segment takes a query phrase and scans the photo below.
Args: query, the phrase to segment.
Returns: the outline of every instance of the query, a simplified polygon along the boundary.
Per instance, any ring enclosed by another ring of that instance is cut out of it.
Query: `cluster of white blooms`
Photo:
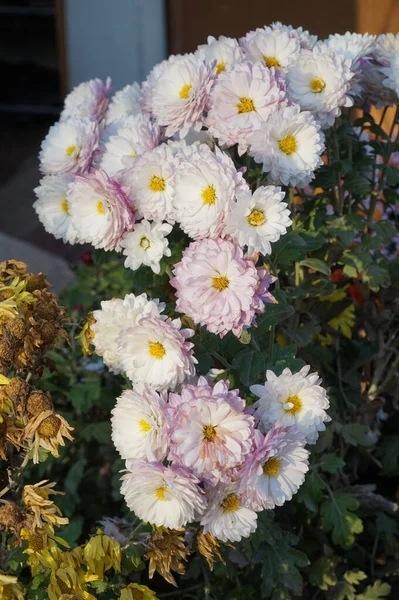
[[[399,35],[337,34],[320,41],[306,31],[274,23],[238,39],[211,37],[193,53],[173,56],[155,66],[143,84],[132,83],[111,96],[111,82],[96,79],[82,84],[69,93],[59,120],[42,143],[39,162],[44,176],[36,190],[35,210],[47,231],[69,243],[90,243],[96,248],[123,253],[126,267],[135,270],[145,265],[158,275],[165,264],[176,299],[176,310],[221,338],[232,332],[238,338],[275,299],[269,290],[276,278],[266,270],[262,259],[291,225],[286,186],[307,187],[323,163],[324,133],[348,106],[386,105],[397,102],[399,90]],[[121,489],[128,505],[142,519],[158,526],[181,527],[194,520],[221,540],[237,541],[256,529],[256,512],[283,504],[297,491],[309,466],[306,443],[314,443],[327,422],[328,399],[317,374],[309,374],[309,366],[294,374],[287,369],[278,377],[269,370],[264,385],[250,387],[258,399],[253,410],[224,380],[213,385],[196,376],[192,329],[182,328],[182,320],[165,315],[163,303],[130,293],[123,299],[106,300],[93,315],[92,340],[97,353],[112,372],[126,374],[133,388],[122,393],[112,414],[112,433],[115,446],[127,464]],[[178,263],[171,265],[172,235],[189,240]],[[248,166],[258,174],[263,170],[261,181],[252,181]]]

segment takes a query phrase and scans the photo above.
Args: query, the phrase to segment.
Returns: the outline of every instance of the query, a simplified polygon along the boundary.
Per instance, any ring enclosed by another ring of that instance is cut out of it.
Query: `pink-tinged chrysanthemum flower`
[[[181,138],[185,136],[190,128],[200,129],[203,123],[203,116],[207,106],[208,97],[215,77],[215,71],[194,55],[190,54],[182,57],[176,57],[165,65],[162,72],[154,85],[152,99],[152,112],[159,124],[166,127],[166,135],[171,136],[178,131]]]
[[[124,390],[118,399],[115,407],[112,411],[111,423],[112,427],[112,440],[117,450],[123,459],[135,459],[151,461],[161,461],[165,458],[168,448],[168,431],[165,413],[166,407],[166,402],[159,394],[146,385],[138,385],[132,390]]]
[[[243,52],[239,45],[237,39],[226,37],[222,35],[217,39],[212,36],[208,36],[207,40],[207,44],[199,45],[195,53],[195,55],[208,64],[212,65],[216,70],[217,75],[226,69],[226,65],[230,65],[243,60],[244,56]]]
[[[96,248],[101,248],[105,250],[119,250],[121,238],[125,232],[131,230],[134,224],[134,216],[124,189],[114,180],[109,178],[105,172],[100,170],[94,170],[89,173],[75,178],[74,182],[69,186],[67,199],[72,219],[72,223],[76,231],[79,243],[90,243]]]
[[[229,382],[225,380],[221,380],[210,386],[207,378],[203,376],[199,376],[196,384],[185,384],[178,393],[169,392],[168,405],[170,409],[171,421],[173,424],[173,411],[185,403],[194,401],[205,396],[214,399],[222,398],[225,402],[229,403],[234,410],[238,412],[244,411],[245,407],[245,400],[240,397],[238,389],[229,390]]]
[[[285,25],[278,21],[271,24],[271,29],[278,31],[284,31],[288,33],[290,37],[298,39],[300,44],[300,48],[312,48],[316,44],[317,40],[317,35],[310,34],[308,30],[304,30],[303,27],[294,28],[290,25]]]
[[[181,319],[170,320],[172,319],[162,320],[158,318],[143,318],[136,326],[126,327],[120,333],[118,339],[118,353],[123,370],[134,385],[141,383],[146,383],[158,391],[173,390],[187,378],[194,374],[196,361],[192,353],[193,344],[187,341],[194,333],[191,329],[181,329]]]
[[[210,385],[199,385],[195,391],[195,397],[190,401],[182,401],[173,412],[173,416],[170,420],[170,428],[171,450],[169,459],[190,468],[196,475],[214,483],[222,479],[225,472],[242,464],[247,454],[251,451],[253,443],[253,418],[242,411],[237,409],[220,393],[214,396]]]
[[[304,447],[306,442],[305,437],[293,426],[284,428],[278,423],[264,436],[256,429],[255,436],[255,449],[248,457],[240,473],[238,489],[253,510],[270,509],[282,505],[285,501],[290,500],[304,481],[305,474],[308,470],[308,459],[309,453]]]
[[[344,34],[332,34],[326,41],[326,45],[331,48],[346,61],[347,61],[354,75],[350,83],[350,95],[355,96],[359,95],[362,91],[363,71],[365,64],[371,60],[375,44],[376,36],[367,33],[363,34],[347,32]]]
[[[99,161],[99,165],[110,177],[114,176],[117,172],[130,165],[136,157],[149,150],[152,150],[160,144],[161,138],[161,134],[159,126],[151,121],[148,115],[139,114],[141,115],[132,116],[113,122],[103,131],[100,142],[100,149],[101,155]]]
[[[324,150],[324,135],[319,125],[311,113],[307,111],[301,113],[298,105],[284,106],[275,111],[266,122],[262,124],[261,128],[254,132],[249,140],[251,145],[250,152],[256,162],[263,164],[263,170],[269,173],[272,180],[285,185],[295,185],[304,188],[314,177],[314,171],[323,164],[321,157]]]
[[[100,121],[103,117],[108,104],[109,98],[111,91],[111,79],[108,77],[104,83],[101,79],[93,79],[82,83],[77,86],[66,96],[63,110],[61,114],[61,120],[77,117],[84,118],[88,118],[95,121]]]
[[[315,443],[319,436],[319,432],[325,430],[325,423],[331,420],[326,411],[329,407],[328,397],[325,389],[320,385],[321,381],[317,373],[309,374],[310,366],[305,366],[297,373],[293,373],[287,367],[279,377],[269,369],[266,373],[266,381],[264,385],[252,385],[251,390],[259,399],[256,404],[256,415],[266,430],[278,420],[284,426],[295,425],[300,432],[306,437],[308,443]]]
[[[230,485],[220,484],[211,491],[206,510],[201,519],[201,523],[204,533],[210,533],[211,535],[224,542],[239,542],[242,538],[246,538],[257,529],[257,513],[246,506],[246,501],[242,494],[237,493],[237,485]]]
[[[206,144],[200,145],[196,144],[185,149],[181,154],[181,158],[175,179],[175,195],[173,201],[176,217],[183,231],[193,239],[202,239],[208,237],[216,237],[220,234],[225,216],[233,206],[236,190],[235,176],[237,172],[231,159],[220,160],[223,154],[216,146],[214,153]],[[226,168],[226,161],[231,168]]]
[[[269,69],[260,63],[241,62],[229,67],[218,76],[209,98],[209,109],[206,123],[211,134],[218,139],[220,144],[230,146],[238,143],[238,151],[241,156],[247,149],[249,135],[263,123],[283,100],[285,94],[274,71]]]
[[[178,58],[181,58],[181,55],[171,55],[166,59],[155,65],[150,72],[146,79],[141,86],[141,93],[140,104],[142,112],[152,116],[152,108],[153,96],[156,83],[168,64],[172,63],[174,61]]]
[[[301,50],[298,60],[288,68],[287,79],[288,83],[287,94],[290,100],[300,105],[302,110],[311,112],[323,128],[327,128],[333,124],[335,120],[341,113],[342,107],[349,107],[353,105],[353,100],[350,96],[351,82],[354,74],[350,67],[351,61],[344,58],[324,43],[318,42],[312,50],[305,49]]]
[[[130,202],[138,217],[143,217],[149,220],[166,221],[174,223],[174,214],[173,203],[175,191],[174,186],[175,176],[179,161],[167,144],[163,144],[152,150],[145,153],[135,159],[130,167],[119,173],[118,178],[123,184],[130,188],[129,196]]]
[[[264,311],[264,307],[257,296],[260,280],[258,272],[254,264],[250,259],[244,258],[242,249],[229,240],[218,239],[207,239],[191,243],[184,251],[181,261],[175,266],[174,273],[175,277],[169,281],[175,287],[177,299],[176,306],[177,310],[188,315],[194,322],[205,326],[210,332],[218,334],[222,337],[231,331],[238,337],[242,332],[243,328],[253,324],[255,313]]]
[[[183,468],[173,467],[166,467],[159,463],[155,462],[148,463],[143,461],[128,460],[126,464],[127,470],[122,478],[121,492],[125,499],[127,506],[142,520],[158,527],[164,527],[175,529],[182,527],[195,520],[202,514],[205,508],[205,501],[202,493],[198,485],[198,479]]]
[[[298,38],[292,35],[287,31],[281,28],[273,29],[270,27],[264,27],[248,33],[245,37],[240,39],[240,43],[248,60],[254,62],[261,61],[269,68],[273,67],[277,69],[286,70],[289,65],[296,61],[300,50],[300,43]]]
[[[292,223],[287,203],[282,201],[285,196],[280,187],[270,186],[261,186],[252,194],[249,189],[238,195],[237,201],[226,218],[225,233],[239,245],[248,247],[248,254],[252,255],[255,252],[260,252],[265,255],[272,253],[271,242],[275,242],[286,233],[287,229]]]
[[[74,179],[74,175],[47,175],[40,181],[40,185],[34,189],[37,199],[33,206],[46,231],[52,234],[57,239],[63,239],[63,241],[72,244],[76,243],[76,233],[73,226],[68,204],[67,193],[69,186]]]
[[[95,323],[91,325],[91,329],[94,334],[92,341],[96,354],[102,357],[104,362],[111,371],[115,373],[119,373],[123,371],[120,361],[120,356],[118,350],[117,339],[121,330],[128,326],[136,325],[141,318],[150,317],[154,317],[166,319],[167,317],[160,314],[165,309],[165,304],[160,302],[158,299],[148,300],[146,293],[137,296],[128,293],[123,299],[117,298],[107,301],[101,301],[101,308],[93,312]]]
[[[41,150],[39,155],[40,163],[40,168],[43,173],[50,174],[72,173],[80,174],[88,170],[91,164],[94,153],[98,146],[100,134],[99,126],[96,122],[89,119],[76,118],[72,118],[62,122],[58,122],[51,127],[47,135],[41,145]]]
[[[127,118],[141,113],[141,106],[140,102],[141,98],[141,91],[138,83],[134,83],[126,86],[124,88],[115,93],[110,102],[105,117],[107,125],[114,121]]]
[[[163,256],[171,256],[168,240],[166,236],[172,231],[173,226],[167,223],[158,222],[150,223],[144,219],[135,226],[134,230],[125,234],[120,244],[124,250],[123,254],[127,257],[124,264],[126,268],[130,268],[135,271],[142,265],[150,267],[154,273],[160,274],[160,262]]]

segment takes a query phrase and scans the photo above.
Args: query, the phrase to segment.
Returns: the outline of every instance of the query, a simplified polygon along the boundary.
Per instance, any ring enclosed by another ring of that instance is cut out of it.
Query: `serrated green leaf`
[[[328,265],[323,261],[319,259],[315,258],[307,258],[299,262],[300,266],[305,266],[320,272],[328,276],[330,275],[330,269]]]
[[[255,334],[260,334],[266,331],[268,331],[271,326],[276,325],[280,323],[291,316],[294,312],[294,307],[288,304],[265,304],[265,312],[258,320],[258,325],[257,329],[253,330]]]
[[[357,569],[353,569],[355,570],[347,571],[344,575],[344,579],[349,583],[353,585],[357,585],[362,581],[366,579],[367,579],[367,575],[362,571]]]
[[[237,370],[241,381],[244,385],[249,386],[257,381],[260,375],[262,375],[266,370],[266,365],[264,356],[261,352],[250,349],[245,349],[237,354],[234,358],[232,364],[233,368]]]
[[[316,561],[309,569],[309,579],[311,584],[326,592],[329,587],[336,586],[338,582],[337,576],[335,572],[335,568],[339,562],[339,558],[336,556],[323,556]]]
[[[90,423],[83,427],[81,431],[81,437],[87,441],[95,440],[100,444],[106,444],[110,443],[111,439],[111,425],[109,421],[104,422]]]
[[[344,460],[332,453],[328,453],[321,456],[319,465],[322,470],[331,474],[335,474],[338,470],[343,468],[345,464]]]
[[[353,194],[361,196],[367,195],[370,192],[371,186],[370,182],[357,171],[351,171],[345,176],[344,180],[344,184],[346,189]]]
[[[331,531],[333,542],[344,548],[351,546],[355,540],[355,535],[363,532],[363,525],[362,520],[353,512],[358,508],[359,502],[348,494],[337,494],[323,502],[320,511],[323,522],[323,526],[326,531]]]
[[[306,475],[304,483],[300,488],[296,497],[298,501],[304,504],[311,512],[316,513],[318,512],[318,506],[324,495],[325,485],[323,481],[315,472],[312,471]]]
[[[366,447],[371,445],[369,438],[367,434],[369,430],[368,427],[359,423],[350,423],[343,426],[342,435],[345,441],[349,444],[353,446],[364,446]]]
[[[379,580],[378,580],[372,585],[367,587],[364,593],[357,596],[357,600],[378,600],[382,598],[386,598],[391,591],[391,587],[390,585]]]

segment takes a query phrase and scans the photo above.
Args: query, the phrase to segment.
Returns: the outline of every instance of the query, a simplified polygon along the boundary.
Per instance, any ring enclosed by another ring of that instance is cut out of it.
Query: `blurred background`
[[[67,264],[81,259],[82,247],[66,245],[45,233],[32,208],[34,197],[33,190],[40,178],[37,156],[41,142],[51,124],[57,120],[65,94],[81,81],[111,75],[115,90],[136,80],[142,81],[154,65],[168,55],[192,51],[210,35],[240,37],[250,30],[278,20],[296,27],[301,26],[322,37],[334,32],[343,33],[348,30],[378,34],[399,31],[399,0],[336,0],[332,2],[285,0],[252,0],[248,4],[239,0],[77,0],[0,0],[0,260],[12,257],[29,263],[31,270],[44,270],[59,288],[69,282],[72,276]]]

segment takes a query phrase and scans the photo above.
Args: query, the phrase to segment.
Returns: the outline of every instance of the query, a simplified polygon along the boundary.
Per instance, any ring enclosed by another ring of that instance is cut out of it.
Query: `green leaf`
[[[330,269],[328,265],[323,261],[319,259],[315,258],[309,258],[302,260],[299,264],[315,270],[320,272],[328,276],[330,275]]]
[[[370,190],[371,186],[370,182],[357,171],[351,171],[345,176],[344,180],[344,184],[346,189],[353,194],[363,196],[368,194]]]
[[[358,501],[348,494],[337,494],[323,502],[320,512],[323,522],[324,530],[332,532],[332,539],[334,543],[339,545],[344,548],[351,546],[355,540],[355,535],[363,532],[363,524],[361,520],[353,511],[357,509],[359,505]]]
[[[266,365],[264,355],[260,352],[250,349],[245,349],[237,354],[234,358],[232,364],[233,368],[237,370],[241,381],[245,386],[249,386],[257,381],[261,374],[263,375],[266,369]]]
[[[101,444],[109,444],[111,440],[111,425],[109,421],[101,422],[91,423],[87,424],[81,431],[81,436],[84,440],[89,441],[94,440]]]
[[[382,598],[386,598],[391,591],[391,587],[390,585],[379,580],[378,580],[372,585],[367,587],[364,593],[357,596],[357,600],[378,600]]]
[[[385,170],[385,175],[387,183],[391,186],[394,187],[398,186],[399,182],[399,168],[397,167],[391,166],[387,166]]]
[[[397,475],[399,472],[399,435],[385,435],[382,441],[381,445],[378,450],[379,456],[383,456],[381,461],[384,475],[392,476],[393,475]]]
[[[294,307],[288,304],[277,303],[279,304],[265,304],[265,312],[258,320],[258,326],[254,333],[263,333],[266,331],[268,331],[271,326],[276,325],[280,323],[284,320],[290,317],[294,312]]]
[[[72,547],[78,540],[82,532],[83,526],[83,517],[77,516],[70,520],[69,524],[63,527],[60,533],[60,537],[66,541]]]
[[[382,512],[377,514],[376,524],[377,530],[379,534],[383,539],[387,550],[391,553],[393,553],[399,532],[397,521],[389,517]]]
[[[80,413],[85,413],[100,399],[101,393],[101,384],[100,377],[96,376],[86,378],[88,379],[73,386],[70,391],[70,399],[73,407]]]
[[[69,470],[64,483],[65,489],[72,495],[76,495],[77,490],[80,482],[83,476],[84,471],[88,461],[86,458],[81,458],[76,461]]]
[[[338,582],[337,576],[335,572],[335,568],[339,562],[339,558],[335,556],[323,556],[316,561],[309,569],[309,582],[313,585],[324,591],[327,591],[329,587],[336,586]]]
[[[366,447],[372,445],[367,435],[369,428],[366,426],[359,423],[350,423],[343,426],[342,435],[345,441],[349,444],[353,446],[364,446]]]
[[[349,583],[354,585],[358,585],[363,580],[367,579],[367,576],[363,571],[356,569],[349,571],[344,574],[344,579]]]
[[[344,460],[332,453],[322,454],[320,461],[320,467],[323,471],[331,474],[335,474],[338,470],[343,468],[345,464]]]
[[[250,344],[251,340],[251,331],[248,329],[244,329],[241,334],[239,338],[239,340],[242,344],[246,345]]]
[[[316,513],[318,512],[318,506],[324,495],[325,485],[323,481],[315,472],[311,471],[306,476],[304,484],[301,486],[297,495],[297,500],[305,505],[311,512]]]
[[[370,289],[374,292],[379,292],[380,287],[385,288],[389,287],[391,282],[389,272],[386,268],[379,266],[378,264],[372,263],[362,273],[362,280],[369,285]]]
[[[307,247],[306,243],[302,237],[296,233],[289,231],[286,235],[282,236],[277,242],[273,244],[273,259],[276,265],[290,265],[297,260],[306,256]]]

